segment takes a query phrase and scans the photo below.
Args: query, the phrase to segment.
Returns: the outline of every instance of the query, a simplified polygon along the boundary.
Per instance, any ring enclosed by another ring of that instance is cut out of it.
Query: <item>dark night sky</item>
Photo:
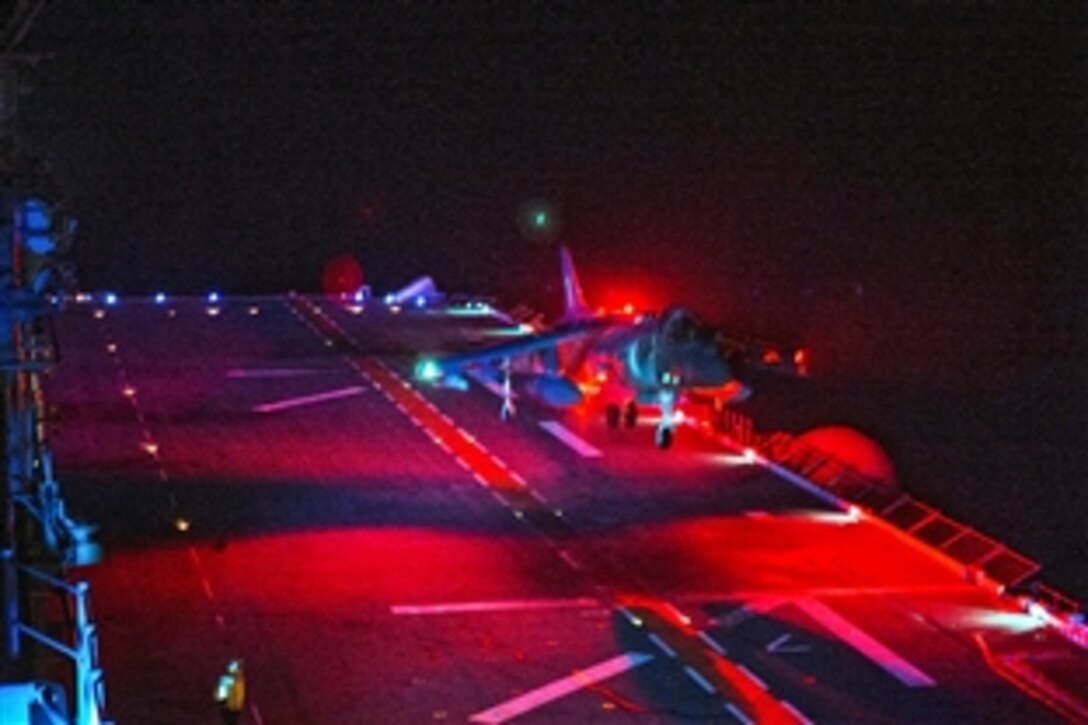
[[[379,290],[430,272],[442,287],[546,305],[556,296],[554,244],[519,233],[518,209],[535,198],[548,200],[562,214],[561,238],[571,244],[590,297],[618,301],[636,288],[647,303],[688,302],[709,318],[808,343],[828,374],[847,373],[873,380],[995,390],[1024,385],[1044,390],[1012,413],[1033,421],[1056,416],[1056,434],[1085,441],[1086,218],[1086,29],[1084,4],[940,2],[828,4],[817,11],[792,4],[737,8],[728,3],[669,4],[520,2],[475,4],[387,3],[138,3],[56,2],[40,15],[23,48],[55,53],[38,71],[21,120],[26,142],[52,165],[82,224],[75,254],[85,289],[268,292],[317,289],[325,261],[344,252],[356,255]]]
[[[930,374],[927,320],[943,309],[948,335],[973,339],[970,355],[1033,354],[1038,327],[1070,352],[1085,309],[1075,280],[1084,239],[1084,36],[1082,18],[1060,13],[1025,15],[1009,4],[910,3],[898,12],[801,12],[794,7],[711,10],[699,3],[666,10],[611,4],[467,4],[439,10],[419,2],[358,9],[353,4],[177,4],[54,3],[38,19],[24,46],[56,54],[39,72],[23,113],[24,135],[34,150],[50,159],[83,224],[76,254],[84,286],[146,293],[154,289],[260,291],[317,289],[323,264],[341,252],[356,255],[379,290],[429,271],[446,288],[526,297],[543,306],[554,296],[553,247],[518,233],[518,209],[529,200],[546,199],[562,213],[561,237],[572,245],[591,296],[609,299],[637,286],[650,303],[684,300],[711,317],[795,338],[838,336],[825,357],[847,366],[851,348],[891,358],[904,354],[902,344],[874,344],[872,329],[892,325],[917,342],[917,365]]]

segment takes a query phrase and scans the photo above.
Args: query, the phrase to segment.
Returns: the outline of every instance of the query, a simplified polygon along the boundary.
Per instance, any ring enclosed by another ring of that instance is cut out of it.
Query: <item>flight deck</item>
[[[704,426],[682,426],[670,450],[656,449],[651,413],[630,429],[609,427],[598,410],[559,412],[519,399],[515,418],[502,421],[495,391],[475,381],[467,392],[421,386],[412,375],[420,355],[465,347],[509,328],[508,322],[475,309],[393,307],[290,294],[264,298],[82,300],[56,315],[62,360],[46,382],[56,469],[71,509],[99,525],[105,560],[73,573],[91,583],[109,715],[121,724],[214,722],[216,679],[232,657],[245,662],[247,723],[1064,722],[1085,717],[1088,667],[1085,651],[1010,598],[966,575],[962,566],[864,512],[845,510],[783,478]]]

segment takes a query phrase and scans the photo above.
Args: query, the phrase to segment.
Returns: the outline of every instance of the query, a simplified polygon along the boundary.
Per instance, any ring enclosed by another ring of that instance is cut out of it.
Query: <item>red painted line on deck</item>
[[[447,448],[450,454],[465,461],[470,471],[489,486],[502,491],[522,490],[526,488],[518,476],[498,460],[470,435],[452,423],[413,389],[404,387],[400,377],[380,363],[370,358],[361,357],[354,360],[355,365],[397,403],[403,407],[409,416],[419,421],[422,426],[432,437],[436,443]]]
[[[786,707],[775,697],[758,683],[750,678],[741,668],[725,658],[715,654],[711,659],[714,672],[724,681],[730,691],[735,694],[741,704],[741,709],[751,716],[754,721],[762,724],[767,723],[796,725],[807,721],[798,715],[792,707]]]
[[[527,488],[523,480],[496,458],[470,435],[445,416],[396,373],[375,359],[359,355],[353,358],[352,363],[373,385],[430,435],[436,444],[444,448],[453,457],[464,461],[470,473],[486,485],[500,491],[522,491]],[[289,299],[289,304],[304,320],[308,322],[329,342],[337,342],[354,346],[354,343],[344,330],[306,299],[296,297]]]
[[[725,697],[737,701],[740,710],[755,723],[795,724],[808,722],[791,706],[785,705],[748,671],[728,659],[719,646],[709,646],[689,617],[672,605],[654,598],[631,595],[620,597],[617,602],[633,624],[645,630],[651,639],[665,642],[679,660]]]

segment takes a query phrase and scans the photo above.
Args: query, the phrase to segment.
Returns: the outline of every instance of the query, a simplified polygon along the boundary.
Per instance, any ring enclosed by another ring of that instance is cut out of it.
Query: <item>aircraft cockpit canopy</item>
[[[700,342],[713,343],[717,337],[715,329],[703,323],[691,310],[680,307],[671,307],[661,314],[661,328],[663,337],[670,342],[675,343]]]

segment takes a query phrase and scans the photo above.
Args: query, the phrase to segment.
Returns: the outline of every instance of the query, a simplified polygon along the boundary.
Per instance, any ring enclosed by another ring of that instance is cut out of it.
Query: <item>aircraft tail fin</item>
[[[564,244],[560,249],[560,262],[563,285],[564,299],[564,311],[563,318],[569,320],[591,316],[592,312],[586,302],[575,267],[568,248]]]
[[[430,276],[424,275],[413,280],[405,286],[386,295],[385,300],[387,304],[408,304],[418,300],[426,302],[433,302],[443,296]]]

